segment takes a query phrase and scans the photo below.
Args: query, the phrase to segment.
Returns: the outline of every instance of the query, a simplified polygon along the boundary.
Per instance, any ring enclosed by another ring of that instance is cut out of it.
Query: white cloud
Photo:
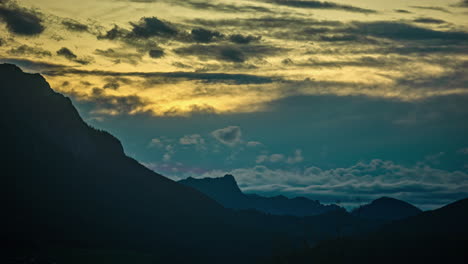
[[[264,144],[260,143],[262,142],[254,141],[250,141],[245,144],[249,147],[256,147]]]
[[[227,173],[235,176],[243,191],[268,195],[278,194],[280,193],[289,196],[295,196],[302,195],[328,202],[339,200],[350,203],[355,202],[355,198],[359,197],[364,201],[369,201],[382,196],[388,196],[408,201],[425,208],[433,208],[468,196],[468,174],[460,171],[447,171],[433,168],[422,163],[412,166],[403,166],[390,161],[376,159],[369,162],[360,162],[350,167],[325,170],[317,167],[311,167],[301,170],[271,169],[261,164],[251,168],[241,168],[228,171],[212,171],[204,173],[199,177],[219,177]],[[263,154],[262,158],[266,160],[269,156]]]
[[[299,149],[295,150],[294,156],[289,156],[286,162],[290,164],[294,164],[302,162],[304,159],[302,155],[302,150]]]
[[[270,155],[261,155],[257,156],[256,163],[259,164],[266,162],[276,163],[285,160],[285,156],[282,154],[274,154]]]
[[[154,138],[149,142],[148,147],[153,147],[162,148],[164,145],[161,139],[158,138]]]
[[[295,151],[293,156],[290,156],[286,158],[286,156],[282,154],[276,154],[266,155],[264,154],[257,156],[256,161],[257,164],[259,164],[268,162],[272,163],[285,162],[289,164],[294,164],[299,163],[303,161],[302,150],[299,149],[295,150]]]
[[[194,135],[186,135],[178,140],[181,145],[203,145],[205,144],[205,140],[204,139],[201,135],[197,134],[192,134]]]

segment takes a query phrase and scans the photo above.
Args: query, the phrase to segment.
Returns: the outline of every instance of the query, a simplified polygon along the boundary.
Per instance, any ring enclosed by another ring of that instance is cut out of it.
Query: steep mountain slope
[[[466,263],[468,259],[468,216],[468,199],[464,199],[436,210],[424,212],[416,216],[393,222],[368,235],[351,238],[331,240],[320,244],[316,247],[292,254],[283,258],[288,263],[406,263]]]
[[[254,209],[262,212],[277,215],[309,216],[322,214],[328,212],[340,210],[345,210],[335,205],[322,205],[320,202],[301,197],[290,199],[284,196],[266,197],[252,194],[248,195],[244,194],[239,188],[235,179],[232,175],[225,175],[224,177],[216,178],[210,178],[196,179],[191,177],[179,181],[179,183],[192,187],[212,198],[227,208],[238,209]]]
[[[406,202],[397,199],[386,197],[382,197],[371,202],[370,204],[364,205],[352,211],[352,214],[359,217],[372,219],[393,220],[403,219],[408,217],[413,216],[420,214],[422,210]]]
[[[0,225],[0,241],[6,245],[27,244],[31,247],[53,244],[73,245],[83,247],[145,249],[155,252],[158,258],[173,262],[200,259],[227,259],[234,262],[238,258],[267,254],[271,239],[265,230],[253,220],[256,216],[247,218],[251,226],[241,225],[236,222],[236,215],[196,190],[179,184],[151,171],[125,155],[119,141],[107,132],[97,130],[84,123],[69,99],[53,91],[41,75],[24,73],[16,66],[4,64],[0,66],[0,111],[2,136],[1,159],[2,172],[0,188],[2,215]],[[239,241],[249,241],[250,245]]]

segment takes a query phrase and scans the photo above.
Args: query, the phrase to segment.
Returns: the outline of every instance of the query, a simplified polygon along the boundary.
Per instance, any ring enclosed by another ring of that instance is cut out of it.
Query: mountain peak
[[[375,200],[370,203],[355,209],[352,213],[361,217],[366,218],[378,219],[395,220],[401,219],[416,215],[422,212],[420,209],[407,202],[393,198],[389,197],[382,197]]]

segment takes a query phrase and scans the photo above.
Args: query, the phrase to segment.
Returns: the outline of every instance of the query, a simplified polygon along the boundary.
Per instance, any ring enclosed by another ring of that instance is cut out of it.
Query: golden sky
[[[111,114],[148,112],[157,115],[186,115],[195,111],[207,111],[219,113],[252,112],[264,109],[266,103],[289,96],[322,94],[343,95],[361,95],[409,101],[435,96],[466,93],[466,72],[468,25],[466,2],[435,0],[387,1],[355,0],[337,0],[333,2],[268,0],[235,1],[163,0],[31,0],[11,1],[2,2],[3,16],[0,55],[3,61],[16,62],[30,71],[43,73],[54,89],[82,100],[104,99],[112,105],[123,103],[124,107],[97,107],[96,114]],[[42,32],[15,32],[7,15],[27,18],[43,27]],[[448,84],[426,80],[459,78]]]

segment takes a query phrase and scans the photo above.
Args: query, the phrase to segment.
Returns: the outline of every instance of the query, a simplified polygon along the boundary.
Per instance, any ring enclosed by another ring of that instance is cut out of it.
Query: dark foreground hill
[[[216,178],[210,178],[196,179],[191,177],[179,181],[179,183],[192,187],[215,200],[227,208],[238,209],[254,209],[262,212],[277,215],[312,216],[338,210],[345,210],[340,207],[335,205],[324,205],[319,202],[302,197],[290,199],[284,196],[266,197],[253,194],[247,195],[240,190],[235,179],[232,175],[225,175],[224,177]]]
[[[406,218],[420,214],[422,210],[406,202],[397,199],[386,197],[381,198],[377,199],[366,205],[364,205],[352,211],[352,214],[359,217],[372,219],[393,220],[397,220]]]
[[[2,64],[0,68],[0,110],[2,139],[1,156],[1,182],[0,186],[1,204],[0,237],[2,244],[9,247],[40,248],[46,245],[64,245],[69,247],[113,249],[117,248],[147,250],[156,254],[155,260],[178,261],[215,259],[234,260],[270,254],[272,233],[255,225],[255,221],[246,216],[250,226],[237,223],[237,215],[196,190],[179,184],[151,171],[125,155],[119,141],[109,133],[92,128],[83,121],[69,99],[51,89],[41,75],[23,73],[17,66]]]
[[[416,216],[410,217],[403,220],[395,221],[368,235],[351,238],[342,238],[320,243],[318,246],[297,252],[288,256],[284,256],[273,261],[273,263],[328,263],[332,264],[339,263],[409,263],[468,263],[468,207],[468,199],[464,199],[436,210],[424,212]]]

